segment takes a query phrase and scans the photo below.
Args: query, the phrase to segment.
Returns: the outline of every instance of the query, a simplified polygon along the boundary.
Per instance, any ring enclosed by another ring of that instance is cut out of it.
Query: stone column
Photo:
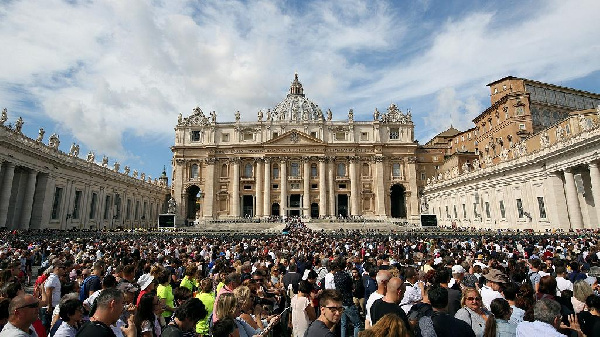
[[[280,216],[287,216],[287,160],[283,159],[280,164]]]
[[[594,207],[596,211],[597,217],[600,221],[600,170],[597,162],[591,162],[589,165],[590,176],[591,182],[591,189],[593,197],[594,203]]]
[[[351,186],[350,205],[350,215],[356,216],[360,215],[359,204],[359,188],[358,190],[360,180],[357,176],[357,172],[356,165],[358,161],[358,157],[350,157],[349,174],[349,178]]]
[[[327,183],[328,187],[328,215],[335,217],[337,216],[336,212],[335,203],[335,191],[334,187],[335,179],[335,161],[334,157],[330,157],[329,159]]]
[[[327,212],[326,203],[326,165],[326,157],[319,157],[319,212],[319,216],[322,217],[326,216]]]
[[[21,223],[19,227],[21,229],[29,229],[35,192],[37,173],[37,171],[32,169],[29,173],[28,176],[25,193],[23,200],[23,207],[21,213]]]
[[[375,176],[375,180],[373,183],[375,187],[376,211],[377,216],[386,217],[385,205],[384,176],[383,160],[384,160],[383,156],[376,156],[375,159],[375,168],[376,172]]]
[[[567,205],[571,226],[572,229],[583,229],[583,221],[574,178],[574,175],[571,168],[564,169],[565,185],[565,190]]]
[[[212,219],[214,210],[214,201],[215,195],[214,190],[215,180],[215,166],[216,162],[215,158],[208,158],[205,160],[206,166],[206,174],[204,178],[204,188],[203,215],[204,219]]]
[[[303,215],[306,219],[310,217],[310,167],[309,157],[304,157],[303,160]]]
[[[270,158],[264,158],[264,195],[263,212],[263,216],[268,217],[271,215],[271,171]]]
[[[239,205],[240,199],[239,193],[240,177],[240,158],[233,158],[233,167],[232,190],[232,205],[230,215],[234,217],[240,217],[240,203]]]
[[[7,221],[9,203],[11,194],[13,180],[14,176],[15,164],[11,162],[7,162],[4,170],[4,174],[2,183],[0,186],[0,227],[7,227],[6,221]]]
[[[262,159],[258,158],[256,159],[255,180],[255,196],[256,202],[255,213],[255,217],[261,217],[263,214],[263,203],[264,199],[263,186],[262,178],[264,171],[263,163]]]

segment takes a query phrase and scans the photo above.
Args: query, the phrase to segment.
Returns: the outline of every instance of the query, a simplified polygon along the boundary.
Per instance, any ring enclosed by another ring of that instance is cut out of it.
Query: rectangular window
[[[229,133],[223,133],[222,136],[221,140],[223,141],[221,142],[229,142]]]
[[[81,201],[82,191],[76,191],[75,194],[74,205],[72,214],[72,218],[75,219],[79,219],[80,213],[80,205]]]
[[[537,197],[538,204],[539,210],[539,214],[540,218],[545,218],[547,217],[546,213],[545,208],[544,198],[542,197]]]
[[[140,205],[139,201],[136,201],[135,208],[135,218],[133,219],[138,220],[139,220],[139,207]]]
[[[271,138],[275,138],[279,136],[279,133],[277,132],[273,132],[273,137]]]
[[[446,216],[449,220],[450,216],[450,215],[448,206],[445,206]]]
[[[424,181],[425,179],[426,181],[426,174],[425,172],[421,172],[421,176],[420,180]]]
[[[96,218],[96,214],[97,200],[98,196],[96,193],[92,193],[91,203],[90,208],[89,219],[94,219]]]
[[[367,132],[363,132],[362,131],[360,140],[363,141],[368,141],[369,139],[368,134]]]
[[[390,128],[390,132],[389,137],[391,140],[395,140],[399,139],[399,128]]]
[[[192,142],[196,142],[200,141],[200,131],[191,131],[191,140]]]
[[[490,212],[489,201],[488,203],[486,200],[485,205],[486,218],[489,219],[491,218],[491,214]]]
[[[318,184],[311,184],[311,189],[317,189],[318,188]]]
[[[254,137],[253,133],[249,132],[245,132],[247,133],[244,133],[243,140],[246,141],[251,141],[255,138],[252,137]]]
[[[453,205],[453,210],[454,218],[456,219],[458,218],[456,205]]]
[[[316,164],[312,164],[311,167],[310,177],[312,178],[316,178],[317,176],[317,166]]]
[[[346,189],[347,187],[347,185],[345,184],[339,184],[339,189]]]
[[[519,129],[521,130],[525,130],[526,129],[525,124],[519,124]]]
[[[464,219],[468,218],[467,217],[466,204],[462,204],[463,216]]]
[[[401,176],[401,168],[399,163],[393,163],[392,170],[392,176],[397,178]]]
[[[316,138],[317,138],[317,132],[313,131],[311,132],[310,133],[311,137]]]
[[[300,188],[300,184],[298,183],[294,183],[290,184],[291,189],[294,190],[299,190]]]
[[[106,220],[109,218],[111,206],[111,198],[110,196],[106,196],[105,200],[104,215],[104,220]]]
[[[244,185],[243,188],[245,190],[251,190],[252,188],[252,186],[250,185]]]
[[[524,213],[523,209],[522,200],[520,199],[516,199],[516,202],[518,214],[518,218],[522,218],[524,217]]]
[[[54,220],[59,219],[60,213],[60,207],[63,189],[59,187],[56,187],[55,189],[51,218]]]
[[[126,220],[130,220],[131,216],[131,203],[132,205],[131,199],[129,199],[127,200],[126,213]]]
[[[299,167],[299,163],[295,162],[292,162],[290,166],[290,176],[295,177],[299,177],[300,175]]]
[[[116,209],[116,214],[114,215],[115,219],[120,219],[121,217],[121,199],[119,194],[115,194],[114,200],[114,204]]]
[[[278,184],[273,184],[272,187],[272,189],[278,189],[279,188]]]
[[[272,171],[273,179],[279,179],[279,168],[278,166],[274,166]]]
[[[345,177],[346,175],[346,165],[343,163],[338,163],[337,168],[337,176],[340,177]]]
[[[342,141],[346,140],[346,133],[344,132],[336,132],[335,135],[335,140]]]
[[[505,207],[503,201],[504,200],[500,200],[499,202],[500,214],[502,219],[505,219],[506,218],[505,211]]]
[[[142,218],[142,219],[146,219],[147,206],[147,202],[145,201],[143,205]]]

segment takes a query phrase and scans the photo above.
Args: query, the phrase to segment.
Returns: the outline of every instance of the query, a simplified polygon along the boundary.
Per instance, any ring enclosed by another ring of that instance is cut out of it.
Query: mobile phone
[[[260,332],[259,336],[263,336],[267,335],[274,326],[280,322],[280,320],[278,320],[278,322],[274,324],[272,324],[270,323],[264,330]],[[287,311],[291,309],[291,307],[286,307],[282,312],[277,315],[277,318],[278,316],[281,320],[281,316]]]

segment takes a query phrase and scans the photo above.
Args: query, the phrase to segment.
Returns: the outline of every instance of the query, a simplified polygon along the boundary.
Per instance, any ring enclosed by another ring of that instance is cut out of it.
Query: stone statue
[[[549,136],[547,131],[544,131],[540,136],[540,144],[541,148],[545,148],[545,147],[549,146],[550,141],[549,140]]]
[[[38,136],[36,140],[37,142],[41,142],[43,141],[44,133],[45,135],[45,130],[42,128],[40,128],[38,134]]]
[[[421,203],[420,207],[421,209],[421,213],[424,214],[428,213],[428,210],[429,206],[427,201],[427,197],[425,196],[424,195],[421,199]]]
[[[236,122],[239,122],[240,120],[240,113],[241,112],[237,111],[235,113],[235,118]]]
[[[270,108],[269,110],[268,108],[266,117],[267,121],[271,121],[272,120],[272,116]]]
[[[4,125],[4,124],[7,120],[8,119],[7,114],[7,108],[4,108],[2,111],[0,119],[0,125]]]
[[[138,178],[138,171],[136,170],[133,171],[133,176],[134,178]]]
[[[147,178],[147,182],[150,183],[152,182],[152,179],[150,175],[148,175]]]
[[[49,138],[48,146],[56,150],[58,150],[60,142],[59,137],[56,133],[53,133]]]
[[[146,177],[145,173],[142,172],[140,176],[140,180],[145,181],[145,177]]]
[[[353,122],[354,120],[354,116],[353,109],[350,109],[348,115],[348,120],[349,122]]]
[[[69,151],[69,155],[71,156],[75,156],[74,154],[76,150],[75,151],[76,147],[76,145],[77,144],[73,143],[72,144]]]
[[[466,162],[464,162],[462,166],[462,169],[463,173],[468,173],[470,169],[469,166],[470,165]]]
[[[172,197],[171,197],[168,202],[168,209],[167,213],[171,214],[175,214],[176,212],[176,202],[174,198]]]
[[[178,125],[181,125],[182,123],[182,118],[183,120],[182,113],[179,113],[178,116]]]
[[[22,118],[23,117],[19,117],[15,123],[15,131],[18,133],[22,133],[22,126],[24,123],[24,122]]]
[[[329,108],[327,111],[327,121],[331,121],[332,119],[332,112]]]
[[[125,175],[129,175],[130,171],[130,167],[129,166],[125,166],[124,169],[124,173]]]
[[[374,121],[378,121],[380,116],[380,113],[376,107],[375,110],[373,114],[373,119]]]
[[[119,172],[120,168],[120,164],[117,160],[116,162],[115,160],[113,168],[115,172]]]
[[[556,135],[557,141],[562,141],[565,136],[565,129],[561,126],[559,125],[556,129]]]
[[[504,161],[508,160],[509,154],[509,150],[506,148],[502,148],[502,152],[501,150],[500,156],[502,160],[503,161]]]
[[[593,130],[593,123],[590,119],[586,118],[585,117],[584,115],[580,114],[579,117],[579,125],[581,130],[585,132],[590,131],[592,128]]]
[[[473,162],[473,170],[478,170],[480,168],[480,164],[479,159],[474,159]]]
[[[102,161],[102,167],[106,167],[104,168],[108,167],[108,157],[104,155]]]
[[[92,162],[94,161],[95,157],[95,156],[94,152],[90,151],[89,151],[87,155],[87,159],[86,157],[87,162],[93,163]]]
[[[216,123],[216,113],[215,111],[211,111],[210,113],[211,123]]]
[[[262,122],[263,117],[263,113],[262,110],[259,110],[257,114],[258,120],[260,122]]]

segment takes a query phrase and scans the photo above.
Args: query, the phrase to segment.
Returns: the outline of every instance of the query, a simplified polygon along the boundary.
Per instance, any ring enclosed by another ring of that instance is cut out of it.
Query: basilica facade
[[[306,98],[303,87],[296,74],[286,97],[272,109],[259,110],[253,122],[241,121],[241,112],[236,112],[234,122],[217,122],[217,112],[204,113],[198,106],[187,118],[180,115],[175,130],[175,143],[173,149],[172,197],[177,201],[178,222],[203,220],[247,218],[262,219],[274,216],[300,216],[306,219],[328,219],[338,217],[357,217],[367,219],[417,219],[419,214],[416,144],[414,140],[414,126],[410,112],[402,113],[394,103],[381,113],[376,108],[370,121],[357,121],[351,108],[345,120],[333,120],[331,110],[323,111],[319,106]]]

